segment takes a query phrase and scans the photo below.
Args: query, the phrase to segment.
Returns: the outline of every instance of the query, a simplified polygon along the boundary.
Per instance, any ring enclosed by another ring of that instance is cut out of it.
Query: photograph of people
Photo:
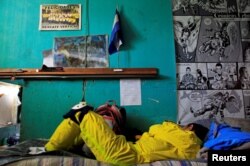
[[[250,66],[247,64],[241,63],[237,64],[239,65],[238,76],[239,74],[238,81],[238,88],[243,89],[250,89],[250,84],[249,71],[248,71],[250,68]]]
[[[183,87],[185,87],[185,89],[194,89],[195,78],[191,72],[191,68],[190,67],[186,67],[186,74],[182,77],[181,84],[180,86]]]
[[[246,47],[243,53],[243,57],[245,62],[250,62],[250,46],[247,46],[249,47]],[[250,45],[250,43],[248,44]]]
[[[204,63],[177,63],[177,73],[178,89],[187,90],[199,90],[208,89],[207,69],[207,65]]]
[[[196,77],[197,75],[196,80],[196,85],[197,87],[195,88],[200,90],[203,89],[208,89],[207,78],[208,77],[203,76],[202,71],[199,69],[197,69],[196,72]]]
[[[209,83],[210,89],[233,89],[236,87],[237,81],[236,67],[236,63],[219,63],[213,64],[215,63],[209,63],[208,66],[208,71]]]

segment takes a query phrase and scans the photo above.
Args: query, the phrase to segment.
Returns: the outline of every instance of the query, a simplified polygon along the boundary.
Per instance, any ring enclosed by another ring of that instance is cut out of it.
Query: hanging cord
[[[87,100],[85,100],[86,98],[86,89],[87,81],[85,79],[83,82],[83,95],[82,100],[83,102]]]

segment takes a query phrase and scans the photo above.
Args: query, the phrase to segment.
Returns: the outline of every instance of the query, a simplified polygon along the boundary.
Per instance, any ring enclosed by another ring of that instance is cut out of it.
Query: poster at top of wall
[[[47,4],[45,5],[40,5],[40,14],[39,29],[42,30],[80,30],[81,28],[81,5],[79,4]]]

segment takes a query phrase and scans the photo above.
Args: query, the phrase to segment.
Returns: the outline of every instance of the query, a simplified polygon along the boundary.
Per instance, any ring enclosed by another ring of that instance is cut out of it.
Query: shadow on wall
[[[136,28],[127,16],[123,14],[123,7],[121,7],[119,8],[120,16],[121,29],[123,36],[124,45],[121,46],[121,50],[132,50],[133,48],[133,46],[135,46],[137,42],[142,40],[143,36],[142,38],[143,35],[141,35],[139,30],[137,29]]]

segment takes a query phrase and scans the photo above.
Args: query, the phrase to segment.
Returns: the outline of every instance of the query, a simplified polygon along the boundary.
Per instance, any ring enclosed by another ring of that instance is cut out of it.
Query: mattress
[[[44,146],[47,140],[41,140],[38,139],[34,140],[28,140],[14,146],[0,150],[0,165],[15,166],[55,166],[82,166],[109,166],[110,164],[105,163],[97,161],[98,160],[88,158],[78,154],[66,151],[45,152],[41,154],[35,155],[31,155],[27,152],[29,152],[29,147],[33,147],[35,146],[40,147]],[[202,160],[164,160],[160,161],[156,161],[151,163],[139,164],[134,164],[140,166],[205,166],[207,165],[206,161]]]

